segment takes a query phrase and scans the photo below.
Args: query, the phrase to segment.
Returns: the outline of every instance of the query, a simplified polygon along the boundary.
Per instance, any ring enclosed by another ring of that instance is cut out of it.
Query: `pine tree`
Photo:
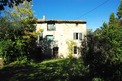
[[[120,20],[122,17],[122,0],[121,0],[120,5],[119,4],[117,15]]]
[[[109,20],[109,22],[107,23],[103,23],[103,26],[95,31],[93,35],[91,35],[88,37],[87,38],[87,43],[85,43],[86,45],[84,50],[83,51],[84,54],[82,55],[84,62],[87,66],[89,66],[90,73],[88,73],[92,75],[90,76],[94,76],[101,77],[106,81],[122,81],[122,68],[121,70],[122,64],[122,2],[121,0],[120,6],[119,6],[117,14],[118,18],[117,19],[115,15],[113,14],[115,13],[111,13]]]
[[[119,26],[119,19],[115,17],[115,14],[113,13],[111,13],[109,20],[109,24],[108,22],[109,26],[115,27],[116,25],[116,27]]]

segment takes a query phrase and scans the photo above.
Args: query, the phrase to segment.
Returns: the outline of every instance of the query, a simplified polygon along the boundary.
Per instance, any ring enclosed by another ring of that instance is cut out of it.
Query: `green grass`
[[[87,71],[87,70],[83,65],[81,60],[73,59],[54,59],[50,60],[47,60],[40,63],[24,64],[11,64],[4,67],[0,69],[0,81],[81,81],[82,78],[82,81],[83,81],[83,77],[84,75]]]
[[[53,63],[65,60],[66,59],[52,59],[50,60],[46,60],[40,63],[42,64],[49,63]]]

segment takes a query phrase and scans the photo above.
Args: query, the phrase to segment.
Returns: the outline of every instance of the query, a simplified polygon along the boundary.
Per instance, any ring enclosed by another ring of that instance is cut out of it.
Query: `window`
[[[73,33],[73,38],[76,40],[82,40],[82,33]]]
[[[77,46],[74,46],[73,50],[73,54],[77,54],[78,52]]]
[[[56,29],[55,24],[56,23],[48,23],[47,26],[47,30],[50,31],[55,30]]]
[[[53,35],[47,35],[46,38],[47,41],[52,41],[54,39]]]

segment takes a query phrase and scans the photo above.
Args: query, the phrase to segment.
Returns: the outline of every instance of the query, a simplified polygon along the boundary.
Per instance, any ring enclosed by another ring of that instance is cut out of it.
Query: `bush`
[[[97,78],[93,78],[92,81],[105,81],[103,79],[99,78],[95,77]]]

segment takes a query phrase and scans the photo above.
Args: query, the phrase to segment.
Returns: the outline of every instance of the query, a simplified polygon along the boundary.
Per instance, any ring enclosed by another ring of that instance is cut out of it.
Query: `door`
[[[53,50],[53,57],[58,57],[58,51],[59,47],[54,47]]]

